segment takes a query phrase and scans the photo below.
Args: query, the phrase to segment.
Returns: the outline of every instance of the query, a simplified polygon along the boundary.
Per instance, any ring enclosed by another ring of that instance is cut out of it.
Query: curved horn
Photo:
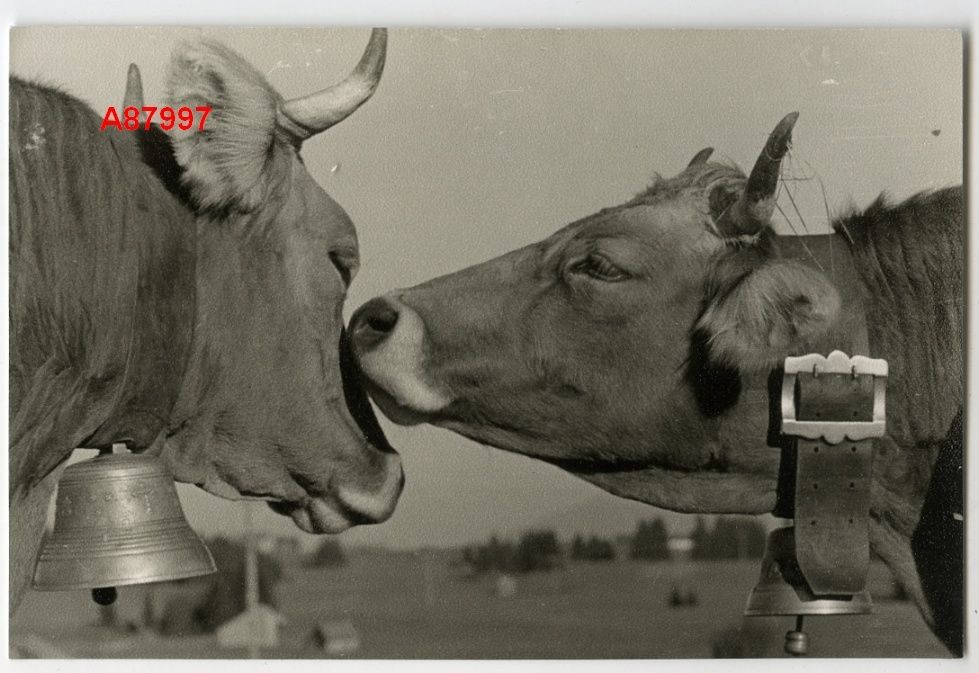
[[[707,147],[697,152],[687,165],[688,168],[706,163],[709,158],[715,149],[711,147]]]
[[[779,176],[781,162],[789,148],[792,130],[799,116],[797,111],[785,116],[771,133],[751,172],[741,197],[720,217],[716,223],[719,231],[726,236],[753,235],[768,225],[775,208],[775,193]]]
[[[134,63],[131,63],[128,69],[126,87],[123,102],[123,108],[130,106],[138,107],[142,113],[143,99],[143,90],[141,76],[138,66]]]
[[[351,114],[372,96],[380,80],[385,62],[387,38],[387,29],[374,28],[366,48],[357,66],[349,76],[339,83],[313,94],[281,103],[278,112],[278,123],[302,141],[340,122]]]

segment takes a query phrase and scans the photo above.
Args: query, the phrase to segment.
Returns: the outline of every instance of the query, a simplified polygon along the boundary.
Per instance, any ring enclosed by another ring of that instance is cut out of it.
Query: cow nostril
[[[396,326],[398,319],[398,312],[389,306],[385,306],[365,316],[368,327],[377,332],[386,333],[391,332]]]
[[[378,344],[394,331],[399,318],[397,307],[383,298],[377,298],[368,302],[356,311],[351,321],[351,331],[354,344],[361,348],[369,348]]]

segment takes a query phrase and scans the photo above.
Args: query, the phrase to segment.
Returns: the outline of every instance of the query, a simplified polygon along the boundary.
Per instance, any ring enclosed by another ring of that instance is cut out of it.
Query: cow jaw
[[[478,442],[544,461],[615,495],[677,512],[757,514],[770,512],[775,506],[781,451],[767,445],[763,405],[767,402],[759,391],[751,392],[724,418],[701,427],[690,427],[689,432],[676,434],[667,427],[652,429],[632,441],[640,449],[629,458],[602,453],[585,455],[572,446],[573,439],[567,436],[555,441],[544,431],[539,435],[512,428],[495,427],[469,420],[427,417],[425,421]],[[680,454],[667,449],[677,446],[685,446]],[[549,424],[543,417],[537,427],[544,428]],[[387,409],[382,403],[381,408],[388,415]]]
[[[230,500],[265,500],[273,511],[291,518],[298,527],[307,533],[339,533],[353,526],[383,522],[392,515],[404,485],[404,475],[399,455],[393,451],[381,453],[367,478],[353,478],[336,473],[321,472],[318,479],[322,484],[314,485],[297,470],[265,466],[257,476],[237,472],[229,473],[220,465],[191,464],[169,445],[162,452],[177,481],[195,484],[212,495]],[[361,446],[360,452],[375,455],[379,452],[362,437],[354,442]]]
[[[620,471],[579,472],[573,469],[567,470],[576,476],[618,496],[679,512],[694,513],[706,513],[761,514],[771,512],[776,502],[776,479],[758,475],[736,474],[707,470],[695,472],[679,471],[656,467],[646,467],[639,469]]]
[[[383,482],[373,491],[356,486],[340,486],[328,495],[309,495],[296,483],[285,489],[291,494],[284,499],[276,495],[261,497],[247,494],[247,490],[234,486],[214,473],[209,473],[198,486],[212,495],[230,500],[253,499],[257,497],[266,501],[271,509],[278,514],[290,517],[301,530],[314,534],[334,534],[342,532],[353,526],[384,522],[393,514],[405,481],[400,459],[395,453],[384,456]],[[195,479],[181,478],[177,480],[196,483]]]
[[[340,338],[339,353],[331,359],[343,391],[321,391],[322,403],[284,424],[275,424],[275,411],[253,404],[251,416],[232,416],[224,412],[227,395],[211,399],[182,398],[183,408],[198,411],[178,424],[161,441],[162,447],[155,447],[168,462],[177,481],[196,484],[209,493],[227,499],[261,499],[267,501],[275,512],[291,517],[300,528],[309,533],[336,533],[355,525],[384,522],[393,512],[405,481],[400,458],[383,433],[358,375],[345,338]],[[245,394],[231,392],[234,404],[245,403]],[[268,427],[273,434],[262,434],[257,428]]]

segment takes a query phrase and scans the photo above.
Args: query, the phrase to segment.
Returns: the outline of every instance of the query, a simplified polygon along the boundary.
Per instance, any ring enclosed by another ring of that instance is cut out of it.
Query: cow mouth
[[[342,330],[339,348],[339,360],[341,377],[346,406],[361,433],[368,444],[385,453],[397,453],[386,438],[371,404],[365,384],[369,382],[362,372],[353,353],[347,331]]]
[[[312,497],[300,504],[280,501],[268,501],[269,508],[278,514],[291,518],[297,527],[305,532],[315,534],[334,534],[342,532],[353,526],[378,523],[387,520],[393,512],[404,484],[404,476],[399,464],[392,469],[387,470],[385,482],[377,492],[368,494],[341,487],[335,494]],[[396,454],[390,454],[391,460],[397,461]]]
[[[340,371],[345,404],[354,425],[345,419],[352,434],[361,436],[364,451],[379,451],[382,455],[384,481],[373,493],[341,485],[327,495],[316,489],[308,489],[309,497],[300,502],[275,500],[267,502],[271,510],[281,515],[288,516],[303,531],[316,534],[336,534],[353,526],[383,522],[390,517],[394,510],[404,483],[404,477],[398,454],[389,442],[375,414],[364,385],[364,379],[352,354],[345,330],[341,335],[339,354]],[[302,484],[306,491],[310,484]]]

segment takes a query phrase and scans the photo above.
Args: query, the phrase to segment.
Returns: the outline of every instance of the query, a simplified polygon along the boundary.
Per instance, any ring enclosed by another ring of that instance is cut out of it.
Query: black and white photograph
[[[8,659],[523,660],[959,658],[968,653],[964,528],[967,304],[966,77],[968,34],[959,27],[432,27],[364,25],[13,25],[9,30],[8,182]]]

